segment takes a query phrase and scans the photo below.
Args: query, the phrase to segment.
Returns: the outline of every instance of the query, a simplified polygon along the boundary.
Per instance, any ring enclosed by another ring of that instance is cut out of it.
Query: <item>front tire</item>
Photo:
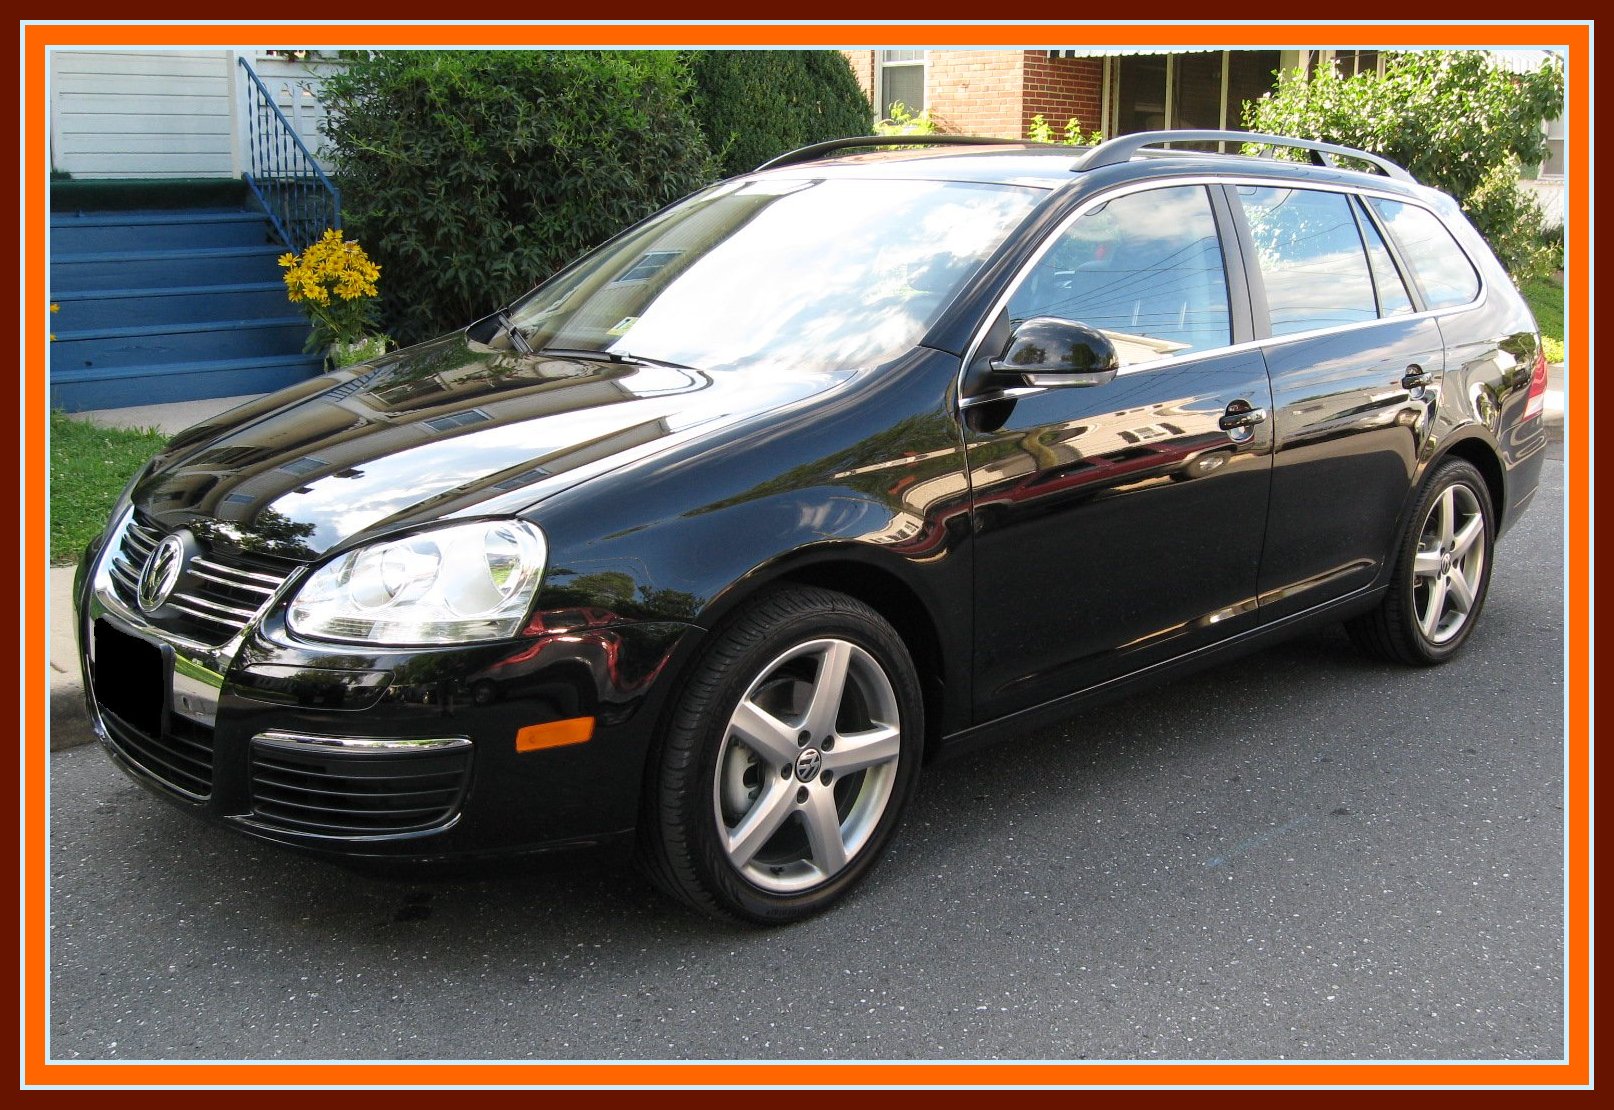
[[[1428,482],[1413,511],[1399,545],[1391,588],[1377,609],[1346,623],[1352,638],[1364,651],[1389,661],[1420,666],[1440,664],[1455,655],[1470,636],[1482,610],[1488,591],[1496,527],[1489,490],[1477,468],[1462,459],[1452,459],[1441,465]]]
[[[845,595],[815,588],[790,588],[765,594],[720,628],[686,683],[652,771],[641,835],[641,861],[657,885],[708,915],[779,925],[818,913],[846,894],[871,869],[893,834],[916,781],[923,743],[923,704],[912,659],[894,629],[871,608]]]

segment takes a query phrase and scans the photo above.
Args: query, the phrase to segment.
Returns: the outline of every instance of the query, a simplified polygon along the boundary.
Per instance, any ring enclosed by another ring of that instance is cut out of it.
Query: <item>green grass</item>
[[[1564,293],[1562,280],[1551,277],[1534,279],[1520,288],[1535,316],[1543,337],[1545,352],[1549,362],[1560,363],[1564,362]]]
[[[52,564],[69,565],[77,561],[86,545],[104,530],[115,501],[131,475],[166,444],[168,436],[152,430],[109,429],[53,411],[50,420],[50,547]]]

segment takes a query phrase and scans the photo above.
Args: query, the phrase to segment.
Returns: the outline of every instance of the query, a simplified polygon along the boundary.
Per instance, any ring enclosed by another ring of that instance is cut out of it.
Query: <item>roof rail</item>
[[[1381,156],[1357,149],[1311,140],[1237,131],[1203,130],[1166,130],[1126,134],[1109,140],[1091,149],[1074,164],[1073,170],[1082,171],[1127,162],[1143,148],[1171,143],[1190,142],[1233,142],[1308,150],[1315,165],[1334,167],[1333,155],[1367,162],[1392,179],[1413,182],[1413,178],[1403,167]]]
[[[941,145],[1028,145],[1026,140],[946,134],[902,134],[898,135],[869,135],[853,136],[812,144],[777,156],[759,165],[755,172],[816,160],[839,150],[896,146]]]

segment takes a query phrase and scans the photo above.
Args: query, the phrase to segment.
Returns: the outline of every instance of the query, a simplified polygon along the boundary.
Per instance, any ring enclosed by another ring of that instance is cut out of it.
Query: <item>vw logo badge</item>
[[[184,559],[184,544],[178,535],[168,535],[156,546],[148,557],[141,572],[138,587],[138,603],[143,612],[152,613],[164,604],[178,583]]]
[[[801,752],[796,762],[795,771],[797,777],[803,783],[809,782],[818,775],[823,760],[820,751],[815,748],[808,748]]]

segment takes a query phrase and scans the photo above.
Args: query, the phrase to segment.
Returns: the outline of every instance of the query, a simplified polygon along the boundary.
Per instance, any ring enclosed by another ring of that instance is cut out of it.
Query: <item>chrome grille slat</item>
[[[211,611],[237,618],[243,625],[256,615],[257,609],[245,609],[223,604],[190,592],[176,592],[171,599],[173,603],[182,603],[202,606]]]
[[[254,781],[264,792],[266,798],[271,791],[277,795],[307,795],[330,798],[349,798],[358,796],[351,790],[318,789],[311,787],[294,785],[275,779],[261,772]],[[419,790],[390,790],[366,789],[361,797],[384,801],[388,799],[424,798],[439,797],[445,792],[457,791],[457,781],[450,781],[439,787]],[[290,797],[282,799],[290,802]]]
[[[198,558],[192,560],[190,572],[194,576],[224,585],[233,589],[249,591],[260,594],[266,597],[273,594],[274,588],[253,583],[238,581],[223,576],[199,569],[207,561],[202,559]]]
[[[115,559],[110,565],[110,573],[118,579],[120,583],[127,586],[131,591],[137,588],[138,582],[136,572],[127,564]]]
[[[332,814],[345,817],[362,816],[371,811],[378,816],[406,817],[422,814],[441,813],[444,807],[440,805],[403,807],[389,806],[369,811],[357,809],[351,806],[320,805],[280,798],[272,798],[259,794],[256,802],[261,806],[274,806],[301,812]]]
[[[233,630],[238,630],[242,623],[234,619],[187,606],[171,598],[166,607],[174,609],[199,619]]]
[[[206,557],[198,556],[192,560],[193,565],[206,567],[210,570],[226,574],[264,584],[269,588],[265,592],[271,592],[282,584],[285,579],[266,574],[231,566]],[[246,584],[242,582],[242,588],[250,588]]]
[[[158,535],[133,525],[127,531],[127,546],[135,548],[142,556],[148,555],[158,542]]]

